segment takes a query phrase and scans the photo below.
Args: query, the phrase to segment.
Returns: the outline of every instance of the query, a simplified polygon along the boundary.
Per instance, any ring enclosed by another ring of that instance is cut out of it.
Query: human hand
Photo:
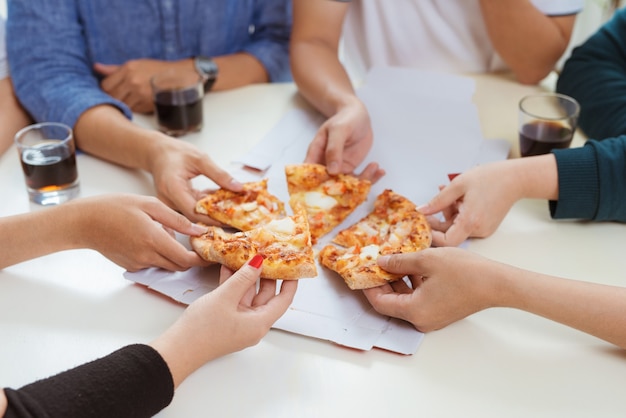
[[[508,160],[476,167],[454,178],[449,185],[440,187],[440,192],[425,205],[419,207],[420,211],[427,216],[432,229],[434,246],[457,246],[469,237],[487,237],[495,231],[514,203],[522,197],[520,178],[512,174],[512,167]],[[442,221],[432,216],[441,211],[445,219]]]
[[[82,199],[69,202],[65,208],[67,213],[73,217],[73,221],[78,223],[75,228],[71,228],[69,233],[74,235],[76,241],[81,243],[80,247],[89,248],[96,250],[112,261],[131,272],[150,267],[158,267],[173,271],[184,271],[193,266],[208,264],[193,251],[188,250],[174,238],[173,231],[188,235],[200,235],[206,232],[206,228],[192,223],[188,219],[172,210],[154,197],[124,194],[116,194]]]
[[[375,288],[363,290],[365,295],[375,309],[381,314],[402,319],[411,323],[419,330],[423,332],[439,329],[481,310],[494,306],[498,269],[508,267],[483,258],[468,251],[452,247],[427,249],[418,252],[378,257],[378,264],[384,269],[392,273],[408,275],[412,288],[402,280]]]
[[[258,291],[256,285],[260,275],[263,258],[259,254],[234,273],[223,266],[220,275],[220,286],[191,304],[177,322],[152,344],[162,354],[168,364],[177,385],[188,375],[202,365],[211,360],[256,344],[265,336],[275,321],[279,319],[291,304],[297,288],[297,281],[283,281],[278,294],[276,294],[276,280],[261,279]]]
[[[94,63],[94,70],[105,77],[101,83],[101,87],[106,93],[128,105],[133,112],[144,113],[150,113],[154,111],[154,106],[150,81],[153,76],[170,68],[185,67],[192,68],[190,62],[184,61],[165,61],[149,59],[139,59],[129,61],[121,65],[110,65],[99,63]]]
[[[326,121],[320,128],[309,146],[305,159],[305,163],[313,163],[324,164],[331,175],[342,173],[352,173],[363,160],[371,148],[373,141],[373,135],[368,112],[365,106],[356,98],[351,105],[344,107]],[[374,183],[384,175],[384,171],[380,169],[375,163],[370,163],[359,177],[368,179]]]
[[[153,142],[151,152],[148,160],[150,165],[149,170],[153,176],[158,197],[169,206],[181,212],[189,219],[216,226],[216,221],[206,215],[197,214],[195,210],[196,202],[206,195],[205,192],[197,190],[192,187],[191,180],[200,175],[204,175],[214,181],[219,186],[234,191],[239,191],[243,190],[243,185],[232,178],[232,176],[215,164],[208,155],[201,152],[191,144],[184,141],[174,140],[159,133],[154,134],[161,136]]]

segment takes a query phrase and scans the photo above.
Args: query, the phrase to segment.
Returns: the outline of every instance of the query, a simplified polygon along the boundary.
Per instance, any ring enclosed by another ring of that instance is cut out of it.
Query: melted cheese
[[[292,235],[296,233],[296,225],[293,219],[287,217],[280,219],[274,220],[267,224],[267,229],[271,231],[271,232],[288,235]]]
[[[253,202],[242,203],[241,205],[241,209],[246,212],[250,212],[256,210],[258,207],[258,205],[256,201],[251,201]]]
[[[372,244],[361,248],[361,253],[360,251],[359,257],[364,260],[368,258],[369,257],[374,260],[378,259],[379,251],[379,246],[377,245]]]
[[[335,206],[338,203],[335,199],[320,192],[315,191],[305,192],[305,205],[310,208],[318,208],[324,210],[328,210]]]

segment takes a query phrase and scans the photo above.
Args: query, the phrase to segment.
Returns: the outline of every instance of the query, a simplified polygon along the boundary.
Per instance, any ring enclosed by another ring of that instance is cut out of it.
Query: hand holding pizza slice
[[[230,233],[219,227],[210,226],[208,232],[201,236],[189,238],[193,249],[205,260],[222,264],[233,270],[237,270],[256,254],[262,255],[265,259],[262,266],[261,277],[271,279],[291,280],[315,277],[317,273],[306,214],[303,208],[297,208],[293,216],[273,220],[265,224],[244,232]]]
[[[385,190],[375,201],[374,210],[368,215],[352,226],[339,232],[332,242],[342,246],[328,245],[321,250],[319,257],[321,264],[338,273],[352,290],[363,289],[375,287],[401,279],[402,275],[392,274],[379,267],[376,260],[381,255],[404,253],[417,251],[430,247],[432,240],[430,227],[424,215],[419,212],[414,204],[404,197],[390,190]]]

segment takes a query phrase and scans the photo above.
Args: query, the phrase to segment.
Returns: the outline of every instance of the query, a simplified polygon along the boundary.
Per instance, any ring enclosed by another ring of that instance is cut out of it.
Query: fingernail
[[[259,269],[262,264],[264,260],[264,258],[262,255],[258,254],[257,254],[250,260],[249,265],[252,267],[256,269]]]
[[[430,208],[428,204],[425,204],[418,206],[417,209],[419,212],[424,212],[428,210]]]
[[[391,256],[386,255],[382,255],[377,258],[377,262],[379,266],[384,268],[388,264],[390,257]]]
[[[198,224],[192,223],[192,227],[191,227],[193,234],[197,236],[202,235],[208,232],[208,228],[205,226],[200,225]]]
[[[456,177],[462,173],[450,173],[448,174],[447,175],[449,179],[449,181],[451,181]]]
[[[330,162],[327,168],[328,172],[331,174],[337,174],[339,171],[339,164],[335,161],[331,162]]]
[[[230,181],[230,188],[235,191],[238,191],[242,189],[243,188],[243,184],[233,178]]]

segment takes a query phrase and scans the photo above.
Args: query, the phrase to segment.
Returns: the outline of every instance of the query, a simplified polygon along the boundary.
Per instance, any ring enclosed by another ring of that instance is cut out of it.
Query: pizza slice
[[[219,227],[211,226],[208,232],[201,236],[190,238],[192,248],[205,260],[222,264],[233,270],[237,270],[248,260],[256,254],[261,254],[265,259],[262,265],[261,277],[272,279],[292,280],[315,277],[317,273],[306,214],[303,208],[299,208],[293,216],[273,220],[268,223],[244,232],[230,233]]]
[[[355,224],[339,232],[332,242],[342,246],[340,247],[331,244],[324,247],[321,251],[319,257],[321,264],[339,274],[347,284],[349,288],[354,290],[375,287],[401,279],[402,275],[392,274],[380,268],[377,263],[378,256],[383,255],[413,252],[430,247],[432,239],[430,227],[424,215],[419,212],[414,204],[404,197],[390,190],[386,190],[377,197],[372,212]]]
[[[318,164],[294,164],[285,166],[285,171],[290,198],[289,203],[292,208],[302,204],[307,212],[313,242],[329,232],[343,221],[359,205],[366,200],[372,182],[347,174],[341,174],[334,176],[329,175],[325,166]]]
[[[286,216],[283,202],[269,192],[267,188],[267,178],[261,181],[245,183],[241,192],[236,192],[224,189],[219,189],[211,192],[197,202],[195,209],[197,213],[204,214],[224,224],[242,231],[246,231],[274,220]]]

